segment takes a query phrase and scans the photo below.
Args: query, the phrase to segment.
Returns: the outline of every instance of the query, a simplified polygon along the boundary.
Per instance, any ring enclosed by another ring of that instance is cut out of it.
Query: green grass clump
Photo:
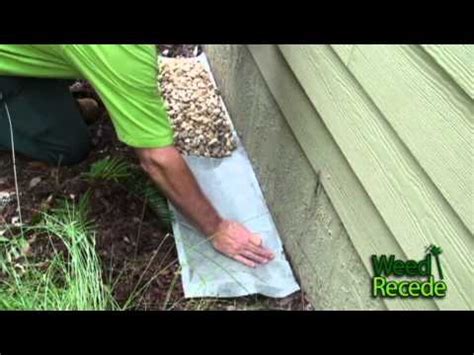
[[[118,182],[121,181],[129,176],[129,164],[125,161],[120,158],[116,157],[112,158],[108,157],[100,160],[91,165],[89,172],[83,174],[88,180],[105,180]]]
[[[65,201],[62,206],[52,212],[44,215],[42,220],[38,225],[31,227],[26,227],[23,235],[46,235],[53,247],[53,255],[50,260],[43,262],[33,262],[24,255],[25,246],[29,243],[23,238],[3,238],[0,243],[0,310],[113,310],[119,308],[110,291],[103,282],[100,260],[96,252],[94,235],[91,223],[87,221],[88,203],[89,195],[87,194],[76,204]],[[54,240],[62,242],[66,251],[59,251],[53,244]]]
[[[152,181],[143,172],[138,169],[131,169],[128,178],[123,181],[123,183],[127,190],[138,198],[146,201],[148,206],[165,225],[169,226],[173,220],[173,215],[169,208],[167,200],[161,193]]]
[[[106,157],[92,164],[90,171],[84,174],[85,178],[89,180],[104,181],[111,181],[119,184],[125,189],[136,197],[145,201],[149,207],[168,228],[173,220],[173,215],[169,208],[167,200],[158,188],[142,170],[134,166],[122,159],[117,157],[112,158]]]

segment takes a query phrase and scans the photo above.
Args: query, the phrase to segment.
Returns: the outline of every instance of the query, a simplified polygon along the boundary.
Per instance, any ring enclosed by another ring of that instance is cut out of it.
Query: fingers
[[[274,254],[269,250],[263,247],[263,243],[262,238],[258,235],[253,233],[250,237],[250,242],[252,243],[247,246],[248,250],[253,252],[254,253],[265,258],[272,259],[274,258]]]
[[[253,234],[242,225],[235,222],[231,222],[218,234],[216,234],[216,240],[213,241],[213,246],[220,252],[249,267],[255,268],[258,264],[266,264],[274,258],[273,252],[263,247],[263,242],[261,237],[257,234]]]
[[[254,268],[256,267],[256,263],[250,260],[243,256],[239,255],[235,255],[233,258],[237,261],[241,262],[243,264],[252,268]]]
[[[274,258],[274,254],[269,250],[264,248],[263,246],[257,247],[251,244],[249,244],[246,248],[246,250],[263,258],[270,260]]]
[[[266,264],[270,259],[261,256],[253,252],[249,251],[244,251],[240,254],[246,258],[259,264]]]

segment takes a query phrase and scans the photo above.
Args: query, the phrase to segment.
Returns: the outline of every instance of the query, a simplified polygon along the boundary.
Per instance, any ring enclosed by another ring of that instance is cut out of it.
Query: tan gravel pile
[[[163,96],[168,106],[168,110],[175,133],[175,144],[182,153],[217,158],[229,156],[236,147],[236,143],[231,124],[226,115],[218,93],[214,87],[206,69],[196,58],[174,58],[160,61],[161,75],[159,79]]]

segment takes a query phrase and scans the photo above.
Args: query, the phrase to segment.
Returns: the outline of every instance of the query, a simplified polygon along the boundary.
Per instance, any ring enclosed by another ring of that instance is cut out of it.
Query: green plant
[[[103,283],[100,261],[96,252],[94,235],[91,224],[87,219],[88,203],[89,195],[87,194],[76,204],[64,201],[60,207],[50,214],[44,214],[43,219],[37,226],[25,228],[25,235],[42,235],[47,237],[53,249],[53,256],[46,261],[36,262],[28,259],[24,254],[26,240],[21,237],[6,240],[2,240],[0,251],[3,256],[0,260],[0,309],[9,310],[106,310],[119,309],[110,291]],[[61,251],[54,245],[55,241],[63,244],[66,251]]]
[[[98,161],[91,166],[90,171],[83,175],[90,180],[97,180],[112,181],[119,184],[129,192],[138,198],[145,201],[150,208],[166,226],[169,226],[173,219],[173,214],[169,209],[167,200],[155,185],[144,172],[122,159],[117,157],[113,158],[107,157]]]
[[[108,157],[100,160],[91,165],[89,172],[85,173],[84,175],[87,179],[92,180],[109,180],[117,182],[121,181],[129,176],[129,164],[121,158],[117,157],[112,158]]]
[[[174,217],[169,208],[167,200],[151,180],[140,170],[136,168],[132,168],[129,175],[123,182],[123,185],[134,195],[138,198],[146,201],[151,210],[157,215],[164,224],[168,225],[172,222]]]
[[[441,280],[444,279],[443,270],[442,272],[441,264],[439,259],[439,255],[443,252],[442,248],[434,245],[430,245],[430,246],[428,249],[431,254],[432,254],[436,261],[436,263],[438,270],[439,277]]]

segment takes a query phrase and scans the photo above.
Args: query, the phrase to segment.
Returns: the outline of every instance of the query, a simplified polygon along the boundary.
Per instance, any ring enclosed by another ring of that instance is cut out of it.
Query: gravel
[[[174,58],[160,61],[161,66],[159,82],[160,82],[163,96],[167,104],[169,114],[175,133],[175,145],[181,153],[186,154],[217,158],[229,156],[236,147],[236,140],[233,133],[232,126],[225,112],[219,93],[215,88],[205,67],[196,58]]]

